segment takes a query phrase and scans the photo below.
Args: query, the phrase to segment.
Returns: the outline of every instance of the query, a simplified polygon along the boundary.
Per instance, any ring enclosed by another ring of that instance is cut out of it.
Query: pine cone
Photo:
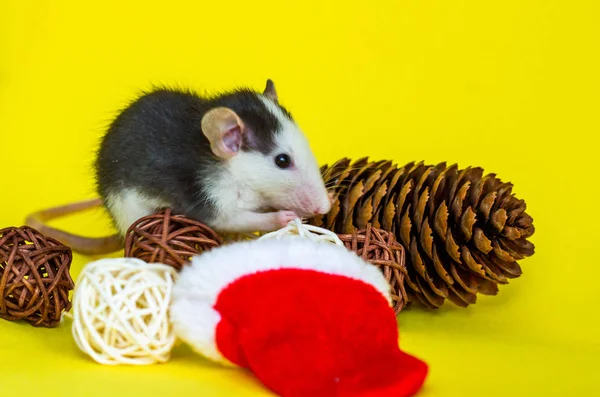
[[[470,167],[460,170],[456,164],[449,167],[444,162],[433,166],[412,162],[399,168],[391,161],[369,161],[366,157],[353,162],[346,157],[329,166],[324,164],[321,171],[327,186],[334,194],[334,204],[328,214],[310,219],[308,223],[340,233],[351,233],[357,229],[364,229],[369,222],[376,227],[393,233],[407,252],[406,261],[408,276],[405,280],[410,302],[420,302],[430,308],[439,308],[447,299],[463,308],[476,302],[477,294],[495,295],[498,291],[498,284],[507,284],[509,279],[521,276],[521,269],[517,261],[534,254],[534,245],[527,239],[534,234],[533,218],[525,212],[527,204],[512,193],[512,184],[503,182],[493,174],[484,175],[481,167]]]

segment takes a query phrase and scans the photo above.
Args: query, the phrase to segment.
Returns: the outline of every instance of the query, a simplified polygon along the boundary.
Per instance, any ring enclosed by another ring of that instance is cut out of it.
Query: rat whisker
[[[329,182],[336,179],[342,175],[347,172],[351,172],[350,173],[347,178],[354,176],[350,174],[354,171],[358,171],[362,169],[364,167],[351,167],[349,168],[345,168],[335,173],[324,172],[323,176],[323,180]],[[366,175],[370,174],[369,173],[368,169],[365,174]]]
[[[351,172],[360,170],[363,167],[351,166],[353,167],[346,168],[342,168],[338,171],[334,172],[335,169],[329,169],[323,173],[324,179],[329,179],[336,178],[343,174],[347,172]]]

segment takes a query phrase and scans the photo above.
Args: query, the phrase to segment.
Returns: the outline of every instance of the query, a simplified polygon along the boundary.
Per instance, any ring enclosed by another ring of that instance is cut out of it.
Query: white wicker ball
[[[278,239],[291,236],[295,236],[313,241],[314,242],[321,242],[332,243],[337,245],[344,246],[343,242],[339,238],[336,233],[326,229],[307,224],[303,224],[300,218],[297,218],[289,222],[284,228],[265,234],[259,238],[259,240],[266,239]]]
[[[178,276],[175,268],[162,264],[150,264],[136,258],[107,258],[92,262],[84,267],[78,279],[73,296],[73,314],[72,333],[78,347],[97,362],[110,365],[123,364],[141,365],[166,362],[170,359],[171,350],[176,340],[169,318],[169,309],[172,287]]]

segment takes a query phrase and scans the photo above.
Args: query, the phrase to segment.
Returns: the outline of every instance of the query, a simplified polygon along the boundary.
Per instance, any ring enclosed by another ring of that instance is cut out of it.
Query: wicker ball
[[[365,260],[378,267],[381,271],[390,285],[392,298],[396,315],[404,308],[408,301],[408,297],[404,285],[404,280],[407,275],[407,271],[405,263],[405,252],[403,246],[395,239],[394,235],[378,228],[374,228],[371,224],[367,224],[365,229],[357,230],[351,234],[338,234],[339,239],[343,242],[346,248],[355,252]]]
[[[178,276],[177,272],[172,266],[156,263],[148,263],[136,258],[105,258],[87,264],[83,269],[77,281],[73,301],[73,314],[72,333],[75,341],[80,350],[99,363],[111,365],[123,364],[136,365],[145,365],[165,362],[169,360],[176,338],[169,317],[169,309],[172,287]]]
[[[258,238],[259,240],[274,239],[280,239],[292,236],[307,239],[314,242],[319,242],[332,243],[338,245],[343,246],[343,243],[334,232],[326,229],[302,223],[301,218],[296,218],[288,223],[285,227],[275,231],[267,233]]]
[[[162,211],[139,219],[130,226],[126,234],[124,253],[125,257],[134,257],[149,263],[160,263],[172,266],[179,271],[187,264],[193,256],[209,250],[222,244],[223,240],[217,233],[207,226],[199,222],[181,215],[173,215],[170,208]]]
[[[75,287],[70,274],[70,267],[72,259],[71,249],[51,238],[46,237],[36,230],[26,226],[18,228],[11,227],[0,230],[0,317],[7,320],[23,320],[37,327],[56,327],[60,322],[63,311],[69,311],[71,307],[69,292]]]

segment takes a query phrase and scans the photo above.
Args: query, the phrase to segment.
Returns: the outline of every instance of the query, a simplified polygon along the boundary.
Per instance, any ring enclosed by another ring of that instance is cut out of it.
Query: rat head
[[[273,82],[269,79],[263,93],[241,90],[222,96],[215,102],[215,106],[205,114],[202,120],[202,130],[210,142],[212,152],[221,159],[232,183],[239,186],[240,192],[249,191],[259,200],[261,205],[276,210],[290,210],[301,216],[310,216],[327,213],[330,209],[331,205],[317,162],[306,138],[287,110],[280,105]]]

